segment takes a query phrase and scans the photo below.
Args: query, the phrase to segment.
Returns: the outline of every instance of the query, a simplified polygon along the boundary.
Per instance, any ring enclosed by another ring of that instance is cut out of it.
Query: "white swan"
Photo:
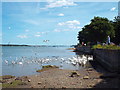
[[[12,61],[12,64],[15,64],[15,61]]]
[[[22,65],[23,63],[22,62],[18,62],[18,64]]]
[[[5,60],[5,63],[8,64],[8,62],[9,61]]]

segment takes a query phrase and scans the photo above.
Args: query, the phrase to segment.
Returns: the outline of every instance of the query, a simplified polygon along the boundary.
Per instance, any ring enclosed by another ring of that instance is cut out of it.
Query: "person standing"
[[[109,35],[107,41],[108,45],[110,45],[110,37]]]

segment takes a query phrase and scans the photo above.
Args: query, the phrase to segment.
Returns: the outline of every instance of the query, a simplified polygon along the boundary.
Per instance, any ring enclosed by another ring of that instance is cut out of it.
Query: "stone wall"
[[[96,60],[102,64],[100,65],[102,65],[107,69],[112,72],[120,72],[120,50],[115,50],[101,49],[95,49],[93,53],[93,57],[95,61]]]
[[[81,47],[76,47],[76,50],[82,52],[86,53],[91,54],[92,52],[91,48],[88,46],[83,46]]]

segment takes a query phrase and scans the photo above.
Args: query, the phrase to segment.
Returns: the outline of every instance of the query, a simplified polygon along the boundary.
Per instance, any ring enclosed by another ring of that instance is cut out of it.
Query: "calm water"
[[[39,74],[35,71],[42,68],[42,66],[47,65],[54,65],[58,66],[62,69],[64,69],[79,70],[81,68],[80,64],[81,60],[84,60],[84,63],[86,63],[86,56],[83,55],[83,56],[76,55],[74,52],[70,52],[70,50],[66,50],[71,47],[39,47],[17,46],[3,46],[2,49],[2,75],[8,75],[23,76],[28,75]]]

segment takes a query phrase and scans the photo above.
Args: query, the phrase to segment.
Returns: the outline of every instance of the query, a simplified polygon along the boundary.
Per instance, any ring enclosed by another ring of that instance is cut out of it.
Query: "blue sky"
[[[78,33],[84,25],[89,24],[91,19],[95,17],[94,16],[106,17],[111,20],[113,20],[116,15],[117,17],[118,11],[118,3],[116,2],[74,2],[66,0],[57,0],[59,1],[45,2],[3,2],[2,5],[2,36],[2,43],[5,44],[11,43],[12,44],[23,44],[42,45],[73,45],[78,43],[77,38]]]

